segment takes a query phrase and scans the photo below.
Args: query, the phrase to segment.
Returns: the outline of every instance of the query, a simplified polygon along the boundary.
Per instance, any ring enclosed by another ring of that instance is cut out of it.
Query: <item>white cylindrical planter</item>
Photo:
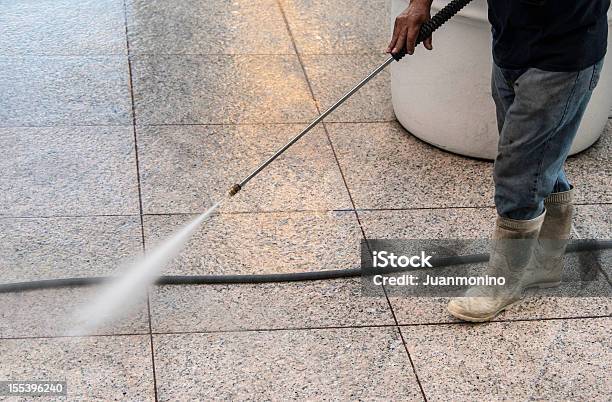
[[[440,148],[456,153],[479,158],[495,159],[498,136],[494,105],[491,95],[490,80],[492,63],[490,26],[487,19],[487,0],[475,0],[433,35],[434,49],[431,53],[420,46],[413,57],[408,56],[391,66],[392,100],[395,113],[400,123],[415,136]],[[610,38],[607,58],[601,73],[600,82],[594,93],[571,150],[572,154],[582,151],[596,142],[604,130],[612,105],[612,38]],[[408,0],[392,0],[392,19],[407,7]],[[438,11],[448,1],[434,1],[434,12]],[[612,26],[612,13],[608,21]]]

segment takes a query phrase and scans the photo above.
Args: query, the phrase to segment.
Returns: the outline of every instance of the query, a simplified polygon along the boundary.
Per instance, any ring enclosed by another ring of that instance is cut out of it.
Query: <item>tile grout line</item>
[[[421,381],[418,374],[415,364],[413,360],[406,341],[402,332],[401,327],[394,311],[386,289],[383,284],[382,288],[385,295],[394,320],[396,324],[395,327],[399,335],[410,363],[414,375],[420,390],[422,396],[424,401],[427,402],[427,397]]]
[[[138,144],[136,125],[136,110],[135,105],[132,66],[130,55],[130,49],[128,25],[127,6],[126,0],[123,0],[123,7],[126,45],[129,83],[132,114],[132,126],[134,142],[136,172],[137,180],[141,234],[142,247],[143,255],[146,251],[146,247],[144,225],[143,208],[139,161]],[[151,307],[150,300],[150,289],[147,289],[147,303],[148,331],[150,346],[152,377],[153,381],[154,401],[158,401],[158,395],[156,371],[153,334],[152,329]]]
[[[446,326],[450,325],[465,326],[472,326],[529,322],[565,321],[582,320],[612,319],[612,315],[597,315],[593,316],[555,317],[545,318],[530,318],[508,319],[494,320],[484,324],[477,324],[458,321],[454,322],[438,322],[397,324],[370,324],[338,326],[289,327],[273,328],[261,328],[226,330],[210,330],[176,331],[172,332],[166,331],[153,332],[153,335],[177,335],[200,334],[221,334],[261,332],[302,331],[356,329],[379,328],[394,328],[428,326]],[[148,336],[149,332],[141,332],[139,333],[119,333],[95,334],[83,336],[77,335],[39,336],[28,336],[0,337],[0,341],[9,340],[61,339],[72,338],[92,338],[115,337],[128,337],[132,336],[141,337]]]
[[[47,54],[37,53],[25,53],[23,54],[14,54],[0,55],[3,59],[50,59],[73,58],[98,59],[105,58],[119,58],[126,55],[125,53],[91,53],[87,54],[77,53],[51,53]],[[180,57],[201,56],[199,57],[216,56],[257,57],[293,56],[293,53],[253,53],[203,52],[198,53],[134,53],[133,56],[138,57]],[[302,54],[309,56],[371,56],[386,55],[385,52],[366,51],[362,52],[356,52],[316,53],[307,52]]]
[[[217,213],[220,215],[236,215],[259,214],[280,214],[303,213],[319,213],[342,212],[391,212],[414,211],[429,211],[459,209],[491,209],[496,208],[492,205],[476,205],[474,206],[430,206],[398,208],[357,208],[335,209],[311,209],[279,210],[230,211]],[[138,217],[140,214],[132,213],[126,213],[124,214],[101,214],[79,215],[0,215],[0,220],[19,219],[45,219],[68,218],[86,218],[109,217]],[[143,213],[142,216],[169,216],[198,215],[205,211],[198,211],[178,212],[157,212]],[[605,206],[612,205],[612,203],[603,202],[605,203],[578,203],[573,205],[581,207]]]
[[[236,126],[287,125],[305,125],[311,121],[305,120],[303,121],[272,121],[266,122],[262,121],[240,122],[208,122],[186,123],[144,123],[138,124],[138,126],[145,127],[202,126]],[[71,123],[73,124],[32,124],[10,125],[0,125],[0,128],[6,129],[13,128],[59,128],[82,127],[124,127],[132,125],[120,124],[85,123],[79,124]],[[326,124],[335,124],[339,125],[343,124],[360,125],[374,124],[397,123],[399,124],[398,119],[357,121],[351,120],[339,120],[341,121],[326,120]],[[442,150],[443,152],[465,158],[478,161],[482,161],[482,159],[465,156]],[[574,155],[570,158],[581,157],[578,155]],[[414,137],[423,143],[424,141]]]
[[[322,121],[321,123],[341,176],[350,201],[353,208],[354,215],[358,225],[362,233],[362,239],[369,245],[365,231],[356,209],[355,203],[342,168],[325,122]],[[279,0],[276,2],[280,10],[297,57],[310,93],[318,113],[320,115],[321,111],[301,56],[299,52],[285,12]],[[387,293],[383,285],[383,289],[388,307],[392,315],[395,325],[396,330],[399,334],[406,352],[422,396],[424,401],[428,402],[423,388],[411,356],[403,336],[399,327],[399,324]]]
[[[262,121],[240,122],[216,122],[176,123],[141,123],[136,125],[142,127],[179,127],[184,126],[188,127],[193,126],[264,126],[287,125],[305,125],[311,122],[307,120],[301,121]],[[93,123],[89,124],[85,123],[75,124],[42,124],[0,125],[1,129],[20,128],[61,128],[84,127],[131,127],[133,124],[111,124]],[[374,124],[397,123],[395,118],[390,120],[347,121],[328,121],[327,124]]]

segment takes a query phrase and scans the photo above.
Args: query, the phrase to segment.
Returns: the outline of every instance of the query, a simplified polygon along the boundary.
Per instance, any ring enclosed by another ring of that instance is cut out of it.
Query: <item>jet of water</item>
[[[76,325],[67,335],[74,336],[81,336],[91,334],[103,325],[128,311],[132,306],[146,297],[148,288],[153,284],[161,274],[162,268],[178,254],[199,226],[217,210],[223,201],[219,201],[205,212],[176,232],[152,251],[145,253],[144,257],[135,263],[123,273],[104,285],[92,302],[77,312],[73,321]]]

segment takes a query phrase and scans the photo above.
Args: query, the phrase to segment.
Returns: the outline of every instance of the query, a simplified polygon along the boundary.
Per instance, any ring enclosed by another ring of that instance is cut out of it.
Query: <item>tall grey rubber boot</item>
[[[540,232],[537,245],[534,249],[533,257],[525,273],[523,280],[525,288],[535,287],[546,288],[557,286],[561,283],[565,250],[570,236],[574,208],[573,204],[574,192],[573,188],[565,192],[553,193],[545,199],[546,216]]]
[[[489,262],[486,273],[489,277],[504,278],[506,282],[501,286],[476,286],[468,289],[464,297],[452,298],[447,307],[449,312],[454,316],[464,321],[479,322],[489,321],[501,312],[511,306],[522,298],[522,281],[547,212],[543,212],[539,217],[529,220],[515,220],[498,217],[496,223]]]

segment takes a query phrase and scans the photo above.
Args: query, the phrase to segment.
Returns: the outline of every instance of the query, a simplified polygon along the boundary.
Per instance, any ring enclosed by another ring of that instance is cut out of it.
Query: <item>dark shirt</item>
[[[608,32],[607,11],[610,6],[610,0],[488,0],[489,8],[489,19],[492,25],[493,41],[493,55],[495,63],[502,68],[519,69],[533,67],[549,71],[578,71],[597,63],[606,53]]]

